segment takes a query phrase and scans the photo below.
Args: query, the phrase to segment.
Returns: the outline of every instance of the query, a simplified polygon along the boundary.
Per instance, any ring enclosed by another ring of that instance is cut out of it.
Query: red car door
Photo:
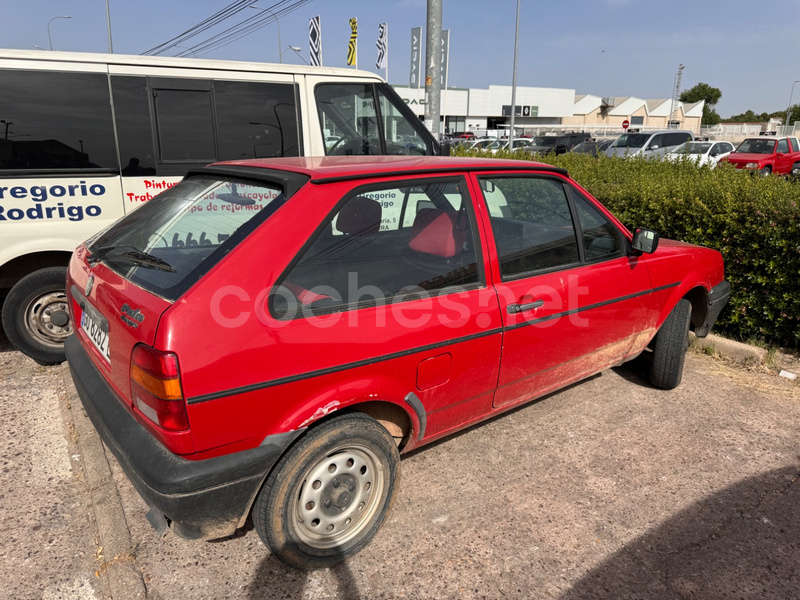
[[[776,152],[775,167],[774,172],[784,174],[790,172],[793,162],[793,156],[792,156],[788,140],[785,137],[778,140]]]
[[[618,226],[607,213],[564,179],[555,175],[514,173],[482,176],[474,183],[486,203],[483,213],[488,220],[488,245],[503,321],[503,345],[500,373],[493,406],[500,407],[546,393],[615,364],[628,355],[647,318],[650,280],[646,265],[636,257],[627,255],[627,241]]]

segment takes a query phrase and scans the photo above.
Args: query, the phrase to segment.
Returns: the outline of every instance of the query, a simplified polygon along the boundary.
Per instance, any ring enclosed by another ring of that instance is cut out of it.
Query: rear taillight
[[[160,428],[167,431],[184,431],[189,429],[188,416],[181,386],[178,359],[174,353],[160,352],[148,346],[140,344],[134,348],[131,359],[130,377],[132,398],[134,408]]]

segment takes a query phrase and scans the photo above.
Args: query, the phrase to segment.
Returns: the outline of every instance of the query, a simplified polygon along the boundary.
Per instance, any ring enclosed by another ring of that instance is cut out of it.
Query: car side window
[[[339,310],[383,303],[403,296],[476,285],[484,280],[478,257],[472,205],[464,180],[450,178],[364,187],[344,198],[281,279],[273,296],[272,311],[278,317],[296,313],[300,305],[322,310]]]
[[[785,139],[781,139],[778,141],[777,152],[782,153],[787,153],[789,152],[789,148],[788,141]]]
[[[652,149],[650,150],[657,149],[663,147],[664,143],[664,135],[657,135],[653,137],[648,145],[647,149]]]
[[[599,260],[620,254],[623,247],[623,243],[620,231],[593,205],[585,198],[575,193],[573,199],[581,230],[585,261]]]
[[[563,185],[555,179],[544,177],[527,177],[500,176],[480,178],[481,187],[489,212],[500,264],[502,280],[514,279],[529,272],[551,269],[579,263],[580,255],[568,201]]]
[[[800,151],[800,145],[798,142],[797,138],[791,137],[793,138],[789,138],[790,144],[793,152],[797,152]]]

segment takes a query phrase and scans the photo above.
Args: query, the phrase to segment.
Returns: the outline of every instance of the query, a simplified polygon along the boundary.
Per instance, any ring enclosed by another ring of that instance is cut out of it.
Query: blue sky
[[[797,36],[800,23],[800,0],[775,0],[760,3],[740,0],[522,0],[519,48],[518,85],[576,89],[576,93],[653,98],[670,98],[677,66],[684,63],[683,90],[702,80],[724,92],[717,109],[723,118],[750,109],[770,112],[787,108],[794,78],[800,78]],[[359,68],[375,71],[377,24],[389,23],[389,82],[396,84],[408,84],[411,27],[425,26],[426,0],[315,0],[279,20],[282,46],[301,46],[307,58],[308,18],[321,15],[324,65],[345,66],[350,17],[359,18]],[[459,87],[486,87],[491,84],[509,85],[512,81],[515,0],[443,0],[443,28],[451,30],[449,85]],[[53,46],[56,50],[106,52],[108,48],[105,0],[27,0],[23,2],[5,2],[0,15],[4,24],[1,46],[11,48],[48,47],[47,22],[56,15],[70,15],[71,19],[56,19],[50,24]],[[136,55],[175,36],[229,4],[231,0],[110,0],[114,51]],[[242,39],[200,57],[278,62],[277,28],[273,23]],[[284,53],[284,62],[301,62],[291,50]],[[261,0],[258,5],[269,9],[276,0]],[[800,86],[796,87],[793,103],[800,102]]]

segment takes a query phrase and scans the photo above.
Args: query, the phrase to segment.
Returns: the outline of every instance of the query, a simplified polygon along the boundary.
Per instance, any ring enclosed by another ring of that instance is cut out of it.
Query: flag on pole
[[[420,88],[421,59],[421,27],[411,28],[411,60],[409,82],[409,87],[413,87]]]
[[[322,66],[321,33],[320,16],[317,16],[309,20],[309,42],[310,64],[314,66]]]
[[[376,68],[383,69],[387,68],[388,54],[388,23],[383,23],[379,25],[379,35],[376,44],[376,46],[378,53],[376,64]]]
[[[347,66],[357,66],[357,18],[350,18],[349,22],[351,30],[351,34],[349,42],[347,58]]]

